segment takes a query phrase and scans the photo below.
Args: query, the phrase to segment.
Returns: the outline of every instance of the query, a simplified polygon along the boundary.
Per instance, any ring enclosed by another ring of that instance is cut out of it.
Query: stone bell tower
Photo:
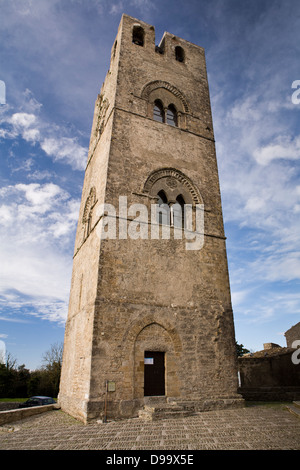
[[[237,393],[237,366],[234,329],[217,165],[204,52],[202,48],[166,32],[159,46],[155,45],[155,27],[123,14],[112,50],[110,67],[96,102],[76,238],[68,317],[66,327],[59,402],[63,410],[85,422],[100,417],[116,418],[136,416],[145,407],[191,412],[230,406],[239,406],[244,402]],[[184,220],[189,208],[190,225]]]

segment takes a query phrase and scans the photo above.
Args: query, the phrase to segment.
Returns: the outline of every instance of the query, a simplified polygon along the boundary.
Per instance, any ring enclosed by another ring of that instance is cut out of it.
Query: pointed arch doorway
[[[152,315],[145,316],[143,320],[138,322],[130,331],[130,335],[133,341],[133,398],[140,399],[146,396],[162,396],[175,397],[180,395],[179,391],[181,384],[178,377],[178,368],[180,367],[181,343],[180,339],[173,325],[168,322],[164,322],[161,313],[159,323],[156,322]],[[151,364],[151,359],[153,359],[154,364]]]

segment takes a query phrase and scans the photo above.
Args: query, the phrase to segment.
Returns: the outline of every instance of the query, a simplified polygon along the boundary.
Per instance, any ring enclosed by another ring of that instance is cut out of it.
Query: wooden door
[[[144,362],[144,396],[158,396],[165,395],[165,353],[156,351],[145,351]]]

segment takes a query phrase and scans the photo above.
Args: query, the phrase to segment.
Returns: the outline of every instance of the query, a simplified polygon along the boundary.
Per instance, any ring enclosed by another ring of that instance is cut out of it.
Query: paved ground
[[[0,428],[0,449],[5,450],[119,450],[127,449],[136,450],[195,450],[199,449],[234,450],[252,450],[289,449],[300,450],[300,418],[290,413],[283,405],[273,407],[267,406],[254,406],[233,410],[213,411],[198,414],[192,417],[151,422],[138,419],[84,425],[59,410],[47,412],[10,425]]]

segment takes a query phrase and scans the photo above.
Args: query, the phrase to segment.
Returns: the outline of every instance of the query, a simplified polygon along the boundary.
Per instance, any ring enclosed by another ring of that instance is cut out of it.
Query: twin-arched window
[[[164,224],[172,226],[179,228],[184,228],[184,210],[185,202],[183,196],[179,194],[176,198],[176,201],[168,201],[166,194],[163,190],[160,190],[157,195],[157,203],[159,207],[157,214],[157,222],[160,224]]]
[[[165,109],[161,100],[155,100],[153,110],[153,119],[159,122],[166,123],[173,126],[177,127],[178,126],[177,113],[175,106],[172,104],[169,105],[167,109]]]

